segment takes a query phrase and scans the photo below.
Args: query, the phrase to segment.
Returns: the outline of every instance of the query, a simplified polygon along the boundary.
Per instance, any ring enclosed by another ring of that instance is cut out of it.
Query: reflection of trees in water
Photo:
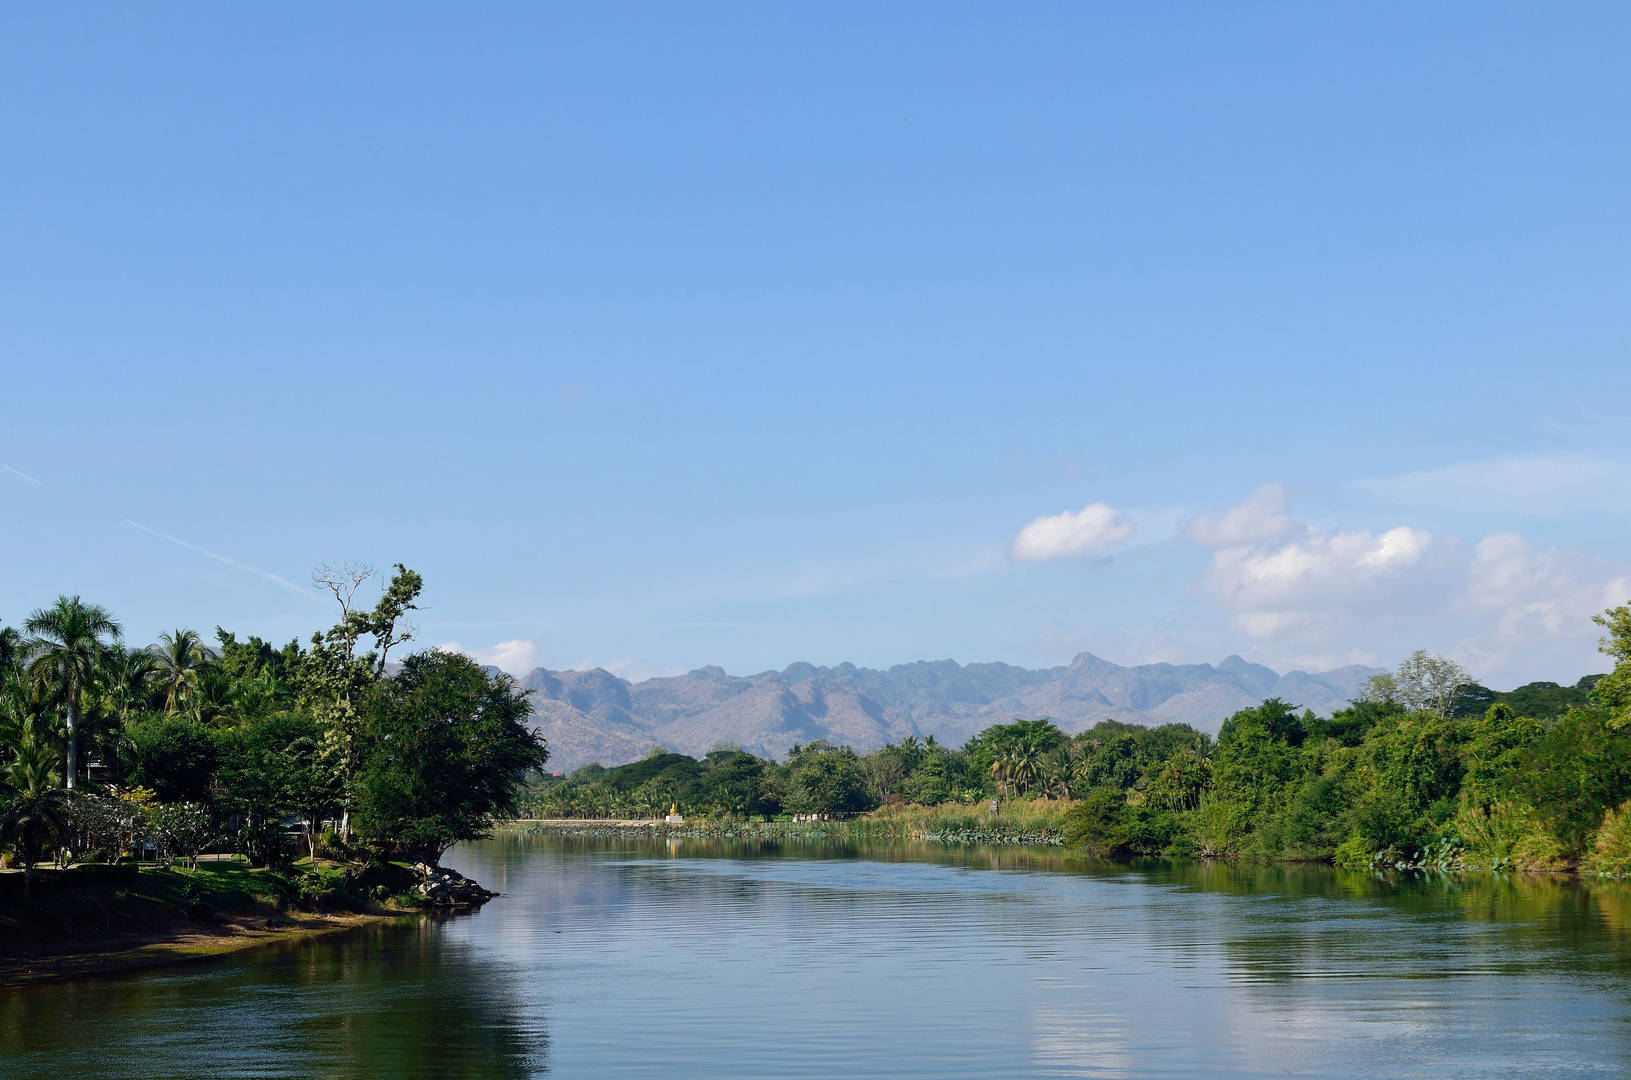
[[[545,837],[502,832],[484,847],[477,877],[503,881],[506,861],[521,863],[545,853],[565,857],[559,870],[600,854],[618,861],[627,888],[608,890],[603,878],[557,874],[540,887],[552,892],[555,909],[588,904],[625,910],[652,900],[666,901],[688,892],[711,889],[724,893],[763,887],[725,875],[719,878],[674,877],[661,868],[672,859],[720,863],[855,861],[935,865],[1013,873],[1046,872],[1158,888],[1147,895],[1148,918],[1139,926],[1153,944],[1189,945],[1198,919],[1212,924],[1209,941],[1237,944],[1236,954],[1247,955],[1279,938],[1284,948],[1314,959],[1327,944],[1333,956],[1346,957],[1350,943],[1381,933],[1381,952],[1420,936],[1415,929],[1443,922],[1489,924],[1479,941],[1495,943],[1499,963],[1543,963],[1537,950],[1578,950],[1583,963],[1631,969],[1631,883],[1548,874],[1442,874],[1339,869],[1324,864],[1266,863],[1226,860],[1136,860],[1131,863],[1108,862],[1054,847],[723,838],[688,838],[674,849],[653,838]],[[1260,901],[1222,909],[1182,903],[1190,893]],[[842,904],[852,886],[836,882],[804,886]],[[1476,959],[1485,946],[1462,934],[1445,942]],[[1298,904],[1321,899],[1339,902],[1337,907]],[[574,885],[589,895],[571,897]]]
[[[1208,886],[1251,899],[1214,921],[1220,974],[1232,989],[1218,998],[1237,1043],[1265,1073],[1282,1067],[1277,1054],[1323,1054],[1340,1045],[1364,1046],[1371,1075],[1422,1071],[1422,1058],[1454,1063],[1467,1075],[1505,1075],[1523,1060],[1593,1060],[1617,1069],[1629,1051],[1622,993],[1631,969],[1624,936],[1631,896],[1620,883],[1601,883],[1551,875],[1378,875],[1323,867],[1236,867],[1209,876]],[[1286,1036],[1318,1031],[1318,1039]]]
[[[322,980],[333,970],[341,971],[342,985],[361,994],[371,1007],[358,1009],[341,999],[326,1015],[301,1020],[306,1035],[319,1039],[327,1036],[334,1048],[328,1059],[351,1075],[374,1076],[522,1077],[545,1070],[548,1039],[542,1017],[529,1015],[512,971],[466,945],[448,940],[428,918],[410,929],[418,940],[411,946],[380,933],[357,943],[330,962],[312,960],[312,978]]]
[[[1623,883],[1536,874],[1380,874],[1315,866],[1218,865],[1192,874],[1201,888],[1261,898],[1261,903],[1231,914],[1224,944],[1228,970],[1251,981],[1272,981],[1331,974],[1409,979],[1461,978],[1469,975],[1582,974],[1631,974],[1631,954],[1625,947],[1631,927],[1631,889]],[[1322,899],[1344,902],[1333,906],[1308,902]]]
[[[542,1018],[526,1010],[514,972],[471,947],[449,940],[429,919],[411,926],[376,928],[326,940],[283,946],[200,967],[94,983],[45,986],[0,993],[0,1077],[57,1075],[138,1077],[149,1076],[364,1077],[398,1076],[501,1078],[532,1076],[547,1070],[548,1039]]]

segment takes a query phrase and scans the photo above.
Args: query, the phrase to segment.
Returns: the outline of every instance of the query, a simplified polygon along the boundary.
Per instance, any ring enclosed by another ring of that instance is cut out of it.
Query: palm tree
[[[1024,739],[1014,746],[1010,752],[1008,766],[1009,777],[1021,793],[1028,789],[1040,776],[1042,763],[1040,749],[1037,743],[1029,739]]]
[[[109,651],[106,688],[121,722],[126,724],[132,714],[150,708],[158,669],[158,658],[148,649],[128,649],[116,644]]]
[[[199,674],[192,698],[192,707],[189,711],[193,718],[202,723],[212,723],[224,716],[233,715],[236,711],[234,707],[239,694],[239,687],[229,675],[215,668],[205,667]]]
[[[280,686],[269,668],[264,668],[252,678],[240,679],[234,687],[229,687],[230,692],[218,714],[232,724],[241,724],[271,714],[278,709]],[[211,683],[216,677],[225,682],[227,677],[218,673],[204,680],[204,697],[213,701]]]
[[[165,695],[164,711],[174,713],[195,694],[198,686],[199,668],[210,658],[199,635],[190,629],[178,629],[172,633],[160,635],[159,643],[149,648],[156,661],[155,687]]]
[[[1042,790],[1046,797],[1070,799],[1070,762],[1066,752],[1058,748],[1044,755],[1041,760]]]
[[[5,748],[13,755],[24,744],[44,735],[50,729],[53,712],[57,704],[51,689],[23,676],[19,672],[13,671],[8,673],[0,673],[0,748]],[[0,761],[0,773],[8,762]]]
[[[1005,748],[998,751],[993,757],[989,771],[997,779],[999,786],[999,796],[1006,796],[1008,783],[1011,773],[1011,751]]]
[[[0,805],[0,837],[14,845],[25,866],[24,898],[30,898],[35,864],[42,854],[55,848],[67,831],[66,802],[63,789],[57,786],[56,754],[48,745],[35,737],[30,723],[26,736],[17,748],[17,756],[4,772],[6,797]]]
[[[133,746],[128,731],[133,720],[151,708],[154,691],[153,681],[157,666],[157,659],[148,649],[128,649],[116,643],[110,650],[102,685],[107,705],[117,722],[107,727],[100,745],[103,761],[111,770],[113,779],[118,782],[123,774],[122,763]]]
[[[157,658],[147,649],[128,649],[116,644],[110,651],[103,682],[103,688],[111,712],[117,717],[119,730],[124,731],[135,719],[152,709],[155,693],[155,678],[158,668]]]
[[[1011,789],[1016,795],[1024,793],[1041,775],[1043,764],[1041,747],[1034,739],[1026,738],[998,749],[993,758],[989,771],[999,780],[999,789],[1004,795]]]
[[[104,667],[109,651],[108,639],[122,638],[122,629],[107,610],[97,605],[85,605],[79,597],[60,596],[51,608],[36,610],[23,625],[30,636],[24,644],[29,674],[35,682],[51,688],[59,695],[65,711],[67,752],[65,778],[67,787],[75,788],[77,771],[77,733],[83,695]]]
[[[115,721],[104,728],[96,746],[115,784],[120,782],[124,776],[124,767],[135,744],[130,739],[130,723],[153,707],[153,676],[158,670],[158,659],[147,649],[127,649],[119,643],[108,650],[108,662],[101,681],[104,707]]]
[[[18,662],[22,655],[23,641],[15,628],[0,626],[0,672],[10,668]]]

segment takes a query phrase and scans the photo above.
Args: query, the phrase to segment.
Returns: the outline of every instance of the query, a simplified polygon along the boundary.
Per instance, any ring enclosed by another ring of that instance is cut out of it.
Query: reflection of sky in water
[[[0,1076],[409,1076],[938,1077],[1033,1076],[1623,1076],[1631,1008],[1625,889],[1549,881],[1390,884],[1325,868],[1195,866],[1089,872],[1054,855],[922,849],[868,853],[799,849],[784,854],[706,842],[616,849],[512,835],[448,860],[506,894],[477,915],[99,984],[0,993]]]

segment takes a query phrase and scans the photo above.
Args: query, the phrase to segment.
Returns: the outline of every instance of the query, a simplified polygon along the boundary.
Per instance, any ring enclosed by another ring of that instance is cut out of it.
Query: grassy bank
[[[21,872],[0,872],[0,986],[62,979],[215,956],[272,942],[326,934],[401,916],[405,911],[387,905],[347,899],[337,904],[331,891],[326,900],[309,906],[329,909],[299,912],[303,884],[309,897],[340,875],[322,869],[297,876],[250,869],[237,862],[203,862],[197,871],[130,864],[84,866],[66,870],[37,870],[33,894],[24,898]]]
[[[921,841],[960,844],[1016,844],[1056,846],[1062,843],[1062,819],[1071,802],[1039,799],[1003,803],[995,816],[989,812],[989,804],[885,807],[863,816],[840,820],[818,821],[715,819],[694,819],[673,825],[659,820],[603,819],[551,819],[514,822],[511,827],[530,832],[585,836],[625,835],[632,831],[677,838],[807,839],[865,842]]]

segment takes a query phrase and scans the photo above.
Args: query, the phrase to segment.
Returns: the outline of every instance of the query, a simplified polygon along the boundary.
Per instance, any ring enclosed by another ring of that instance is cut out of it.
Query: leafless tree
[[[341,608],[343,621],[351,615],[354,596],[364,583],[378,576],[379,572],[368,562],[346,562],[337,566],[327,563],[320,564],[311,572],[311,579],[315,587],[328,589],[334,595]]]
[[[1442,718],[1450,712],[1460,691],[1474,682],[1469,673],[1455,661],[1434,655],[1424,650],[1416,650],[1400,664],[1396,672],[1379,674],[1369,677],[1362,688],[1359,701],[1400,704],[1412,710],[1430,712]]]

